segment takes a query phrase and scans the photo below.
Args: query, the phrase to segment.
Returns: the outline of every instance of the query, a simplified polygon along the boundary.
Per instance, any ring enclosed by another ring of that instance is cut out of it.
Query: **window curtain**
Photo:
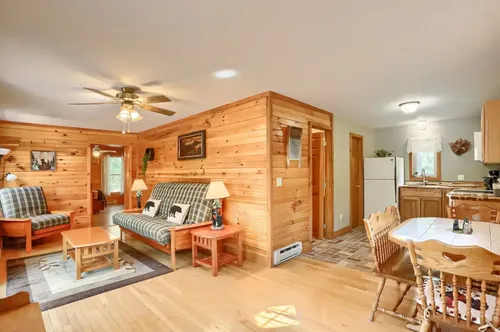
[[[409,138],[407,144],[407,153],[426,152],[442,152],[443,138],[439,136],[434,136],[432,137],[423,137]]]
[[[110,155],[106,154],[102,157],[101,182],[102,190],[106,196],[110,195],[108,183],[109,163],[109,156]]]

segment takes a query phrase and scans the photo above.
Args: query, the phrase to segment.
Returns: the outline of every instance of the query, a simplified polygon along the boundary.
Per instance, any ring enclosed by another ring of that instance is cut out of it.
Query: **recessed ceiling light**
[[[232,69],[225,69],[214,72],[213,74],[216,78],[221,79],[231,78],[237,75],[237,71]]]
[[[406,102],[399,104],[399,106],[404,113],[409,114],[414,113],[418,109],[420,102],[418,101],[408,101],[410,102]]]

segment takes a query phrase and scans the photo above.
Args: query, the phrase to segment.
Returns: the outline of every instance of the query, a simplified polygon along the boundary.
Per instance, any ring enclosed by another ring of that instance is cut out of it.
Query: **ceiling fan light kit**
[[[135,93],[137,89],[132,87],[122,87],[120,92],[115,96],[99,90],[90,88],[83,88],[90,91],[115,100],[113,102],[81,103],[72,103],[69,105],[94,105],[111,104],[116,103],[121,104],[120,110],[116,118],[123,122],[122,127],[122,133],[125,134],[126,132],[130,133],[131,123],[139,121],[144,118],[133,108],[138,108],[144,110],[168,116],[172,116],[175,112],[150,105],[150,103],[170,102],[171,100],[167,97],[163,95],[159,95],[141,98]]]
[[[409,114],[416,112],[418,110],[420,103],[419,101],[409,101],[399,104],[400,109],[404,112],[404,113]]]

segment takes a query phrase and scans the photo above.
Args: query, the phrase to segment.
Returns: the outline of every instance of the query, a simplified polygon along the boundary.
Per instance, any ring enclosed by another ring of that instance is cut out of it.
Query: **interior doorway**
[[[333,127],[315,123],[309,122],[308,138],[309,184],[309,242],[313,244],[313,239],[327,239],[333,237],[334,220],[333,219],[334,212],[333,199]]]
[[[90,169],[89,179],[90,181],[90,191],[91,199],[89,202],[91,225],[96,226],[104,227],[112,225],[112,215],[117,212],[124,209],[125,193],[125,151],[124,147],[115,145],[91,144],[89,149]]]
[[[325,136],[325,131],[313,128],[312,131],[312,195],[313,211],[312,236],[316,239],[324,239],[324,223],[325,190],[326,186],[325,179],[326,174],[325,172],[326,168],[325,161],[325,147],[326,143]]]
[[[363,155],[363,136],[354,133],[350,133],[350,213],[351,227],[354,228],[363,225],[364,207],[364,185],[363,164],[364,160]]]

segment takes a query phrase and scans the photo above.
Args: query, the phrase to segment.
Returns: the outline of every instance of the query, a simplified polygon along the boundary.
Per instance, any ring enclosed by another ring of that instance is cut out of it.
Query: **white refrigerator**
[[[404,159],[400,157],[389,157],[385,158],[364,158],[364,214],[367,219],[371,213],[379,211],[383,212],[385,208],[391,205],[398,206],[398,188],[404,184]]]

